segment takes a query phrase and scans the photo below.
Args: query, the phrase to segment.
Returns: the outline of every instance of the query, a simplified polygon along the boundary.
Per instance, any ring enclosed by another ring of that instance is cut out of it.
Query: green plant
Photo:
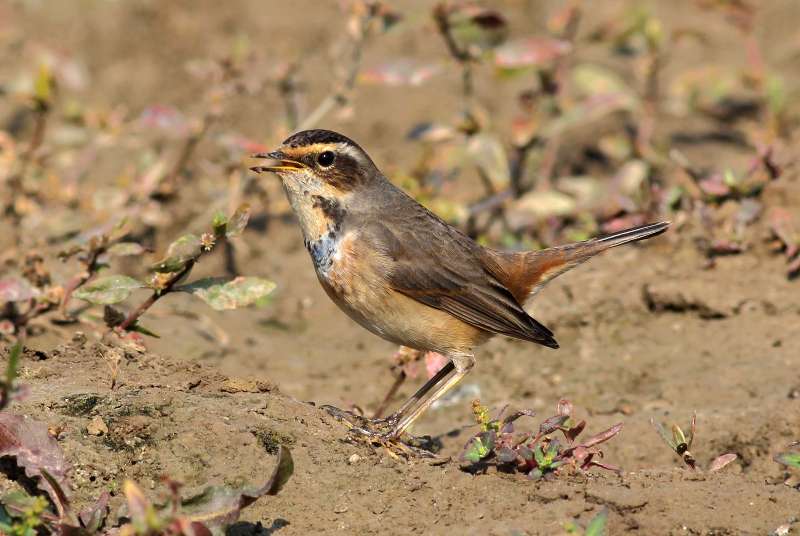
[[[696,426],[696,413],[693,415],[688,433],[686,433],[678,425],[673,423],[670,429],[671,433],[668,433],[664,426],[651,419],[651,423],[656,429],[663,441],[679,456],[686,466],[693,470],[698,469],[696,460],[691,451],[692,445],[695,438]],[[709,464],[707,471],[712,472],[718,471],[737,459],[737,455],[733,453],[727,453],[716,457]]]
[[[598,461],[603,455],[597,446],[618,434],[622,428],[621,423],[582,441],[577,439],[586,426],[586,420],[574,421],[571,416],[573,408],[569,401],[562,399],[557,403],[557,414],[543,421],[536,431],[516,432],[514,424],[520,417],[532,417],[535,413],[529,409],[503,416],[505,408],[495,417],[491,419],[488,409],[477,400],[473,402],[473,412],[481,431],[470,439],[465,446],[461,458],[472,465],[489,463],[517,470],[534,480],[555,477],[564,467],[585,470],[596,467],[619,472],[617,467]],[[564,444],[555,437],[555,433],[562,433]]]
[[[603,507],[589,522],[584,529],[575,522],[568,522],[565,526],[566,531],[570,534],[575,534],[581,536],[605,536],[607,533],[606,527],[608,518],[608,510]]]
[[[43,517],[47,510],[48,503],[46,498],[40,496],[32,497],[20,492],[16,492],[4,496],[0,505],[0,533],[10,536],[35,536],[39,527],[45,524]]]
[[[229,217],[217,212],[212,221],[212,230],[201,235],[186,234],[174,241],[168,248],[165,257],[150,267],[151,277],[145,282],[132,277],[118,274],[101,277],[79,288],[73,293],[74,297],[96,304],[105,305],[104,319],[108,327],[121,333],[134,331],[153,336],[158,336],[140,324],[140,318],[151,306],[168,294],[179,292],[189,293],[201,299],[216,310],[224,310],[262,303],[276,286],[273,282],[259,277],[205,278],[182,284],[199,260],[214,249],[220,242],[239,236],[247,224],[250,212],[248,205],[243,205]],[[150,289],[152,294],[126,315],[111,305],[125,301],[136,289]]]
[[[14,383],[17,376],[17,372],[19,364],[20,357],[22,353],[22,344],[17,342],[8,349],[8,361],[6,368],[5,377],[0,382],[0,410],[5,409],[14,397],[16,388]]]

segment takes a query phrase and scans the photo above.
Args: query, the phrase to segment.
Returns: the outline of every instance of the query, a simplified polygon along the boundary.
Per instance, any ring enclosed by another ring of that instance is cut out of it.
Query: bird
[[[635,227],[600,238],[535,251],[507,252],[482,246],[436,215],[386,178],[365,150],[352,139],[331,130],[315,129],[294,133],[274,151],[252,155],[269,163],[249,168],[256,173],[270,172],[277,174],[299,225],[320,284],[333,302],[354,321],[385,340],[424,352],[437,352],[447,357],[447,363],[388,418],[376,420],[373,427],[353,426],[362,432],[397,441],[426,410],[467,375],[476,366],[475,350],[497,334],[558,349],[554,333],[527,313],[525,307],[549,281],[607,249],[660,235],[668,228],[670,222],[659,222]]]

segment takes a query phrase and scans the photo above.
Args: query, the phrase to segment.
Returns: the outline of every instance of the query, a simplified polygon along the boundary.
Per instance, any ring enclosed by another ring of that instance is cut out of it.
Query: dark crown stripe
[[[356,142],[343,135],[333,131],[321,129],[316,129],[298,132],[292,135],[283,142],[283,145],[293,147],[299,147],[311,145],[319,143],[342,143],[360,148]]]

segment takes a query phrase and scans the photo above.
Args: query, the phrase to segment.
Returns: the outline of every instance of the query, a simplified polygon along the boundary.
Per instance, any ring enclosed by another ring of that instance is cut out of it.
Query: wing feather
[[[527,314],[511,292],[483,263],[492,261],[473,241],[438,219],[431,220],[429,214],[423,214],[427,232],[419,233],[420,228],[407,221],[400,225],[386,225],[384,221],[373,221],[360,230],[361,237],[371,242],[372,246],[383,252],[386,258],[389,284],[394,290],[431,307],[445,311],[466,323],[485,331],[534,342],[554,348],[558,347],[552,332]],[[416,229],[415,233],[407,229]]]

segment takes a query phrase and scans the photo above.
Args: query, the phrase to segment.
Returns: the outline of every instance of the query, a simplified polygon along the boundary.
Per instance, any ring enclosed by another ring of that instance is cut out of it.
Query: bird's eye
[[[333,163],[335,158],[335,154],[331,151],[324,151],[317,156],[317,163],[322,167],[330,167]]]

